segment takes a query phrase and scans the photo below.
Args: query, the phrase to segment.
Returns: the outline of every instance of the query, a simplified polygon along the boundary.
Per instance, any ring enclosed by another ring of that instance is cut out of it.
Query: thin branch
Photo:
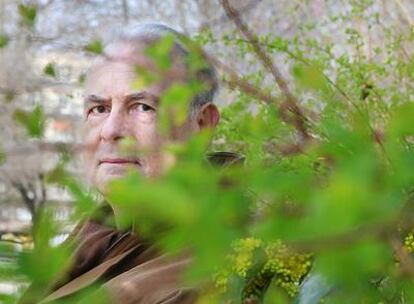
[[[224,15],[217,18],[212,19],[202,23],[202,24],[198,26],[198,30],[196,31],[200,31],[206,28],[208,28],[212,26],[216,26],[221,25],[227,21],[228,21],[227,15],[225,13]],[[262,0],[254,0],[239,9],[239,11],[241,11],[244,13],[249,11],[255,8],[261,1]]]
[[[127,24],[129,23],[129,10],[128,1],[126,0],[122,0],[122,8],[124,23]]]
[[[269,94],[264,93],[264,92],[252,84],[247,81],[243,79],[235,72],[229,67],[217,59],[210,57],[209,59],[215,66],[223,71],[228,78],[223,81],[231,87],[237,87],[241,91],[262,101],[268,104],[278,104],[281,100]]]
[[[38,208],[42,209],[44,206],[46,202],[47,198],[47,192],[46,188],[45,177],[43,173],[39,173],[38,175],[40,183],[41,191],[41,198],[39,201],[39,203]]]
[[[414,22],[411,16],[409,11],[405,5],[401,0],[395,0],[395,1],[401,10],[408,24],[412,27],[414,26]]]
[[[279,70],[274,64],[271,59],[261,47],[257,38],[243,21],[240,16],[239,12],[229,4],[228,0],[220,0],[221,3],[227,15],[234,23],[239,30],[252,45],[254,51],[263,64],[265,68],[269,70],[279,88],[285,96],[286,100],[280,105],[279,109],[283,111],[280,112],[281,117],[287,122],[292,123],[302,137],[303,140],[306,141],[312,138],[308,130],[307,123],[308,119],[304,114],[295,96],[291,92],[285,80]],[[293,114],[292,119],[287,115],[286,110]]]
[[[24,187],[21,183],[12,181],[12,184],[20,194],[23,199],[24,204],[25,204],[32,216],[32,220],[36,212],[34,200],[29,197],[28,194],[28,190],[24,188]]]
[[[240,77],[240,76],[229,67],[217,59],[209,56],[209,61],[215,66],[222,71],[227,78],[222,81],[230,87],[236,87],[242,92],[257,99],[270,105],[274,104],[274,105],[278,106],[280,112],[282,112],[281,106],[281,99],[266,93],[264,91]],[[278,150],[281,154],[286,156],[301,153],[304,151],[304,145],[309,143],[304,141],[299,141],[301,142],[290,143],[284,146],[280,146]],[[282,116],[285,122],[290,122],[288,118]]]
[[[358,107],[357,106],[350,96],[335,82],[330,78],[322,71],[318,68],[318,71],[332,87],[336,89],[341,96],[354,107]],[[285,53],[293,59],[306,65],[307,66],[311,66],[313,65],[303,58],[298,56],[292,52],[288,50],[284,50],[283,52]],[[238,42],[251,43],[247,40],[243,39],[229,39],[232,41]],[[260,42],[259,44],[264,47],[268,48],[272,46],[271,45],[266,43]]]

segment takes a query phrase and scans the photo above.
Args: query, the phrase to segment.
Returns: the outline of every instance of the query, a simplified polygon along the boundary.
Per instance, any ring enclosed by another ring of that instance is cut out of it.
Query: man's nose
[[[126,119],[122,113],[123,112],[117,111],[111,111],[108,116],[103,123],[103,125],[101,131],[101,138],[106,141],[117,141],[122,139],[125,138],[127,130],[126,129]]]

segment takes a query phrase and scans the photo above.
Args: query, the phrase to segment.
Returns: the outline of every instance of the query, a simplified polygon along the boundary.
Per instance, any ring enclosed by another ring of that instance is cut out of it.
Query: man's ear
[[[218,123],[220,119],[220,114],[218,109],[216,105],[212,103],[208,103],[204,105],[203,105],[200,110],[199,110],[197,115],[196,120],[197,125],[200,130],[206,128],[215,128]]]

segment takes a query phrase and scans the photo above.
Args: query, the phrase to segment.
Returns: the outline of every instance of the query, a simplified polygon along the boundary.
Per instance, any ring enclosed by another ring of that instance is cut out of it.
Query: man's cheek
[[[94,178],[96,174],[97,170],[96,166],[94,165],[92,161],[89,160],[84,164],[86,172],[87,177],[90,182],[93,182]]]
[[[154,153],[160,148],[160,141],[155,131],[152,130],[147,133],[140,132],[135,134],[137,149],[141,155],[145,157],[149,157]]]
[[[97,145],[98,145],[100,137],[98,132],[94,132],[90,131],[86,133],[85,133],[83,137],[84,138],[83,140],[84,148],[89,151],[91,151],[95,150]]]

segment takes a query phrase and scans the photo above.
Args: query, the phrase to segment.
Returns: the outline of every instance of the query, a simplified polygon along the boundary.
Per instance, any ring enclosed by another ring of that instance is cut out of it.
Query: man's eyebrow
[[[127,102],[140,100],[145,99],[149,100],[157,104],[158,104],[159,98],[156,96],[146,91],[140,91],[142,92],[138,92],[126,95],[125,97],[125,101]]]
[[[91,95],[87,95],[84,99],[85,103],[100,103],[100,104],[108,102],[110,99],[111,98],[107,98],[99,96],[92,94]]]

